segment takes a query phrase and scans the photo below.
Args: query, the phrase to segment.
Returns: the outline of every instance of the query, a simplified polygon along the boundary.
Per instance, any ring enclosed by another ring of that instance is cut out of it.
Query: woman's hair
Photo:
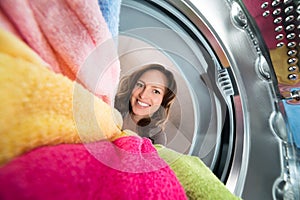
[[[140,77],[146,72],[150,70],[156,70],[162,72],[166,76],[168,83],[160,108],[153,114],[151,118],[146,118],[139,121],[138,124],[140,126],[150,126],[149,128],[156,126],[160,126],[164,130],[164,126],[168,119],[170,111],[170,108],[175,99],[177,88],[176,82],[172,73],[168,70],[162,66],[158,64],[153,64],[151,65],[145,66],[129,75],[122,78],[120,82],[118,91],[115,100],[115,108],[119,110],[123,116],[128,112],[131,114],[132,110],[130,102],[131,93]]]

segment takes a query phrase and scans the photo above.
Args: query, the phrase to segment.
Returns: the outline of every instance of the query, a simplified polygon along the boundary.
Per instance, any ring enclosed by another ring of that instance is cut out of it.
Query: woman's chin
[[[149,112],[135,111],[133,113],[133,118],[137,120],[137,121],[144,118],[149,118],[150,115]]]

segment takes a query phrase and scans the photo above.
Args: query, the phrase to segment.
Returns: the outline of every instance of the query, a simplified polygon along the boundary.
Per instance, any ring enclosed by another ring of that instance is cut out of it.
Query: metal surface
[[[194,108],[195,124],[188,153],[199,156],[211,168],[233,193],[245,199],[272,199],[272,192],[273,184],[281,174],[281,162],[280,158],[281,152],[280,139],[274,132],[271,124],[278,124],[273,117],[278,110],[276,88],[276,81],[274,73],[268,63],[268,59],[263,53],[259,38],[253,30],[242,9],[237,2],[231,1],[217,0],[206,2],[196,0],[184,1],[171,0],[167,1],[156,0],[150,1],[142,1],[124,0],[122,4],[120,29],[121,34],[144,41],[165,53],[175,64],[189,86]],[[208,152],[203,146],[203,139],[215,139],[214,147]],[[225,74],[226,79],[220,81],[220,75]],[[203,56],[207,65],[203,66]],[[208,133],[203,137],[203,132]],[[200,81],[200,77],[205,80]]]
[[[184,14],[189,15],[193,15],[197,14],[197,17],[190,17],[197,20],[193,22],[197,27],[197,21],[201,20],[205,21],[211,32],[217,40],[223,50],[234,73],[241,98],[242,110],[236,110],[241,115],[235,119],[243,118],[244,127],[239,128],[243,130],[236,130],[237,143],[240,136],[243,138],[243,142],[236,145],[236,153],[242,154],[241,158],[236,156],[233,162],[230,174],[226,184],[232,191],[246,199],[272,199],[272,187],[275,180],[280,174],[280,159],[278,141],[271,131],[268,122],[271,114],[275,108],[273,104],[276,95],[272,94],[273,90],[273,84],[267,81],[259,78],[255,65],[255,61],[260,56],[258,46],[253,41],[254,35],[250,35],[245,29],[232,23],[231,12],[232,6],[230,2],[218,1],[213,1],[203,6],[200,1],[188,1],[189,7],[194,9]],[[236,121],[237,125],[242,126],[238,121]]]

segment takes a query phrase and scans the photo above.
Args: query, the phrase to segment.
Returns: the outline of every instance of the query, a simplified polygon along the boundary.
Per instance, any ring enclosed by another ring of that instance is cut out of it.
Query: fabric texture
[[[3,21],[0,24],[6,24],[2,26],[10,31],[17,30],[19,36],[36,52],[47,62],[52,70],[58,73],[61,73],[72,80],[75,80],[97,96],[101,98],[109,104],[112,104],[119,79],[120,67],[115,44],[106,22],[101,13],[97,0],[56,0],[52,1],[44,0],[33,0],[29,1],[19,0],[14,1],[6,0],[0,1],[0,8]],[[86,61],[89,57],[92,53],[98,58],[98,62],[90,62],[87,66]],[[7,24],[14,26],[10,28]]]
[[[187,197],[192,200],[215,200],[219,199],[234,200],[240,199],[240,198],[231,193],[225,186],[211,171],[198,157],[181,154],[175,151],[165,147],[161,145],[156,144],[155,146],[158,152],[159,156],[165,160],[170,166],[175,173],[184,188],[186,192]]]
[[[156,150],[148,139],[143,139],[137,136],[128,136],[117,139],[114,143],[103,141],[89,144],[85,146],[82,144],[63,144],[55,146],[38,148],[29,153],[15,159],[0,169],[0,197],[2,200],[9,199],[87,199],[103,199],[107,200],[124,199],[138,200],[142,199],[161,200],[182,200],[186,199],[185,193],[175,174],[170,168],[157,154]],[[106,159],[110,157],[110,164],[102,161]],[[118,168],[114,168],[114,163],[118,165]],[[129,172],[126,169],[134,170]]]
[[[119,30],[119,20],[121,4],[121,0],[98,0],[99,5],[103,16],[108,25],[108,27],[114,39],[118,36]]]
[[[198,158],[178,154],[165,148],[159,149],[159,155],[149,139],[142,138],[127,130],[122,131],[122,119],[119,113],[110,106],[119,75],[119,63],[114,51],[115,47],[97,2],[92,0],[34,0],[30,1],[18,0],[14,1],[0,0],[0,26],[7,31],[0,30],[0,136],[0,199],[156,199],[180,200],[189,198],[194,199],[235,199],[232,195]],[[119,11],[110,11],[111,14]]]
[[[110,106],[77,83],[60,74],[55,73],[46,68],[43,60],[24,43],[14,36],[6,31],[0,30],[0,94],[1,98],[0,107],[0,134],[2,139],[0,141],[0,165],[10,160],[11,158],[28,151],[38,146],[65,143],[75,143],[96,141],[100,139],[108,139],[120,134],[123,121],[119,112],[111,108]]]
[[[173,171],[158,155],[150,140],[144,139],[129,131],[121,131],[122,123],[121,115],[107,104],[79,85],[60,74],[56,74],[45,67],[45,62],[23,42],[8,32],[0,30],[0,94],[1,98],[0,107],[1,112],[0,125],[1,144],[0,191],[0,199],[156,199],[186,199],[185,192]]]

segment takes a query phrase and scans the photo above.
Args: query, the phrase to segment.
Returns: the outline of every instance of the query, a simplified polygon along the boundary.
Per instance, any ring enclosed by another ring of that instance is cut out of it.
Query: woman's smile
[[[150,107],[151,105],[143,102],[139,100],[137,100],[138,105],[140,105],[142,107]]]

